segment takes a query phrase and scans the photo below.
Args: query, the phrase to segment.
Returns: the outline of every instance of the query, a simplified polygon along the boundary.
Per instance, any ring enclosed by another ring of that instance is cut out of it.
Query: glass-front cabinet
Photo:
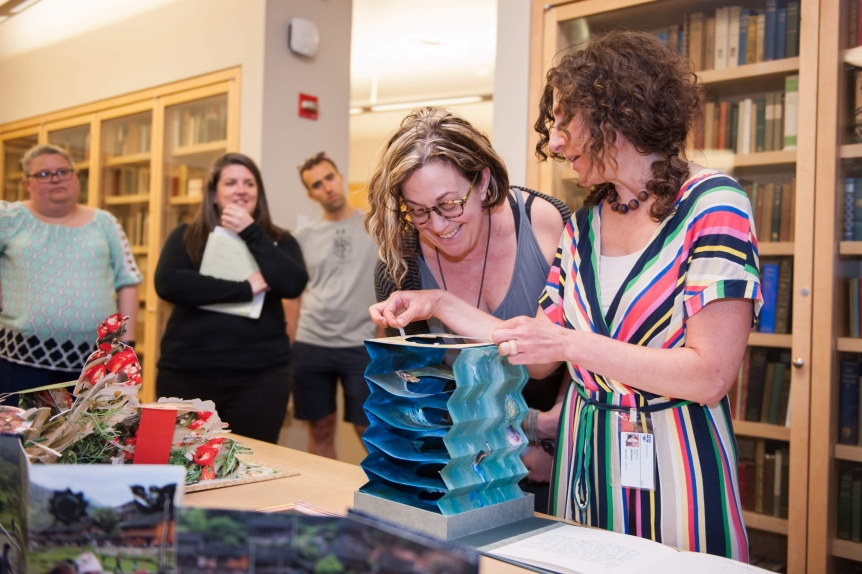
[[[226,70],[84,106],[0,126],[0,175],[3,183],[0,199],[13,201],[25,199],[20,161],[26,151],[38,143],[50,143],[61,147],[71,155],[81,183],[81,203],[107,210],[115,216],[127,235],[132,255],[144,276],[144,282],[139,288],[140,305],[136,327],[136,351],[142,363],[144,384],[141,399],[148,401],[156,399],[154,386],[159,343],[171,307],[158,299],[152,278],[166,235],[179,224],[194,217],[202,199],[208,169],[215,158],[229,151],[239,151],[239,89],[241,73],[239,67]]]
[[[27,199],[23,184],[24,174],[22,170],[21,161],[26,151],[38,143],[38,133],[19,135],[1,139],[2,147],[2,172],[3,186],[1,199],[8,201],[19,201]]]
[[[642,31],[653,35],[672,52],[685,57],[706,95],[684,150],[688,160],[734,177],[750,198],[759,249],[764,293],[777,313],[758,322],[750,334],[748,351],[728,400],[739,447],[738,483],[753,564],[794,574],[805,572],[807,503],[805,497],[792,495],[807,489],[810,371],[812,251],[814,200],[814,170],[810,161],[797,162],[797,157],[814,158],[815,117],[807,111],[816,107],[817,34],[801,22],[816,20],[820,7],[818,0],[686,0],[616,0],[612,2],[533,2],[533,17],[542,21],[541,38],[532,37],[530,123],[535,122],[546,72],[562,58],[583,48],[594,35],[618,29]],[[538,136],[533,132],[528,154],[528,182],[539,190],[563,199],[575,212],[589,191],[580,185],[568,162],[537,162],[532,155]],[[767,21],[771,33],[764,35]]]
[[[47,142],[65,150],[71,157],[78,175],[80,186],[79,204],[89,204],[90,191],[89,187],[90,177],[91,123],[90,118],[86,118],[86,123],[70,126],[68,121],[58,125],[46,126]],[[72,120],[76,122],[80,120]]]

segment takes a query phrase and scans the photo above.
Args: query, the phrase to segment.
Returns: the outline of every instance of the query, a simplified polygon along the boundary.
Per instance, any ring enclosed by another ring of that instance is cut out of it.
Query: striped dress
[[[551,513],[585,524],[647,538],[682,549],[704,552],[748,562],[748,542],[742,515],[737,477],[737,452],[727,397],[712,406],[653,395],[569,363],[572,380],[562,410],[552,487]],[[704,170],[684,183],[676,199],[675,210],[663,220],[611,304],[607,316],[603,316],[598,267],[602,205],[578,211],[566,227],[540,303],[552,322],[567,328],[590,331],[637,345],[659,348],[684,347],[686,338],[686,320],[710,302],[724,298],[753,299],[757,314],[762,303],[759,281],[757,246],[749,199],[734,180],[714,170]],[[641,490],[620,486],[620,431],[630,431],[631,407],[637,407],[636,418],[641,426],[650,426],[655,439],[655,490]]]

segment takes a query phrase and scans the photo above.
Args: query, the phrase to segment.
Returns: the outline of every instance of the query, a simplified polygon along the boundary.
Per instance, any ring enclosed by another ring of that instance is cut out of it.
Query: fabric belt
[[[630,412],[633,407],[603,403],[596,401],[588,395],[582,385],[574,383],[582,404],[578,421],[578,431],[575,444],[576,472],[574,486],[572,494],[573,501],[580,511],[585,511],[589,505],[590,495],[590,480],[587,466],[591,456],[592,435],[596,410]],[[640,412],[651,413],[693,404],[692,401],[677,399],[668,402],[634,408]]]

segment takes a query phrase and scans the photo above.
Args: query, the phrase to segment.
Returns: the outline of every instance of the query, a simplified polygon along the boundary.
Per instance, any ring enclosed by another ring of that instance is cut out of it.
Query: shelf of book
[[[202,154],[218,151],[223,151],[227,148],[227,144],[226,140],[218,140],[179,147],[173,149],[170,153],[171,156],[176,157],[185,157],[193,155]]]
[[[799,57],[794,57],[756,63],[721,69],[704,70],[697,73],[705,86],[711,87],[717,84],[749,79],[763,79],[773,75],[776,80],[799,70]]]
[[[144,204],[150,202],[150,194],[131,194],[127,195],[108,196],[104,198],[105,205],[117,205],[140,204]]]
[[[862,463],[862,446],[839,444],[835,444],[834,455],[836,459]]]
[[[839,255],[862,255],[862,241],[841,241],[839,244]]]
[[[749,346],[753,346],[777,348],[792,348],[792,335],[788,334],[783,334],[761,333],[752,331],[749,335],[748,344]]]
[[[23,179],[24,175],[23,171],[11,171],[7,173],[7,179],[17,180],[18,179]]]
[[[168,202],[171,205],[177,206],[182,205],[195,205],[200,203],[203,195],[198,195],[196,196],[181,196],[171,197]]]
[[[839,352],[858,353],[862,353],[862,339],[849,337],[838,337],[836,347]]]
[[[133,154],[114,156],[105,158],[104,163],[105,167],[113,167],[137,165],[149,164],[151,160],[151,152],[142,152]]]
[[[733,420],[733,428],[736,435],[774,440],[787,441],[791,441],[791,428],[778,425],[742,420]]]
[[[722,150],[704,149],[702,152],[710,162],[710,167],[718,168],[718,163],[722,164],[722,166],[726,163],[730,169],[737,168],[741,168],[775,166],[795,164],[797,157],[797,150],[768,151],[743,154],[730,154]]]
[[[858,561],[862,562],[862,543],[834,538],[831,545],[831,552],[833,556],[850,560]]]
[[[745,525],[747,529],[755,529],[780,534],[787,535],[788,531],[788,520],[762,514],[755,512],[743,510],[743,517]]]
[[[793,242],[764,242],[758,244],[758,251],[760,257],[791,256],[794,255],[795,246]]]
[[[148,255],[148,247],[145,245],[135,245],[130,247],[132,254],[137,255]]]
[[[90,164],[89,160],[85,160],[87,161],[76,162],[74,165],[75,169],[79,171],[85,170],[89,170]]]

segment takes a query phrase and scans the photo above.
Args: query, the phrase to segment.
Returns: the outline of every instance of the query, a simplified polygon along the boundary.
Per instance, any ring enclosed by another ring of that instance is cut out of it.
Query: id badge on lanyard
[[[650,415],[644,413],[639,416],[637,410],[633,408],[627,413],[619,413],[620,423],[620,483],[622,487],[649,490],[655,490],[655,465],[654,436],[652,432]]]

